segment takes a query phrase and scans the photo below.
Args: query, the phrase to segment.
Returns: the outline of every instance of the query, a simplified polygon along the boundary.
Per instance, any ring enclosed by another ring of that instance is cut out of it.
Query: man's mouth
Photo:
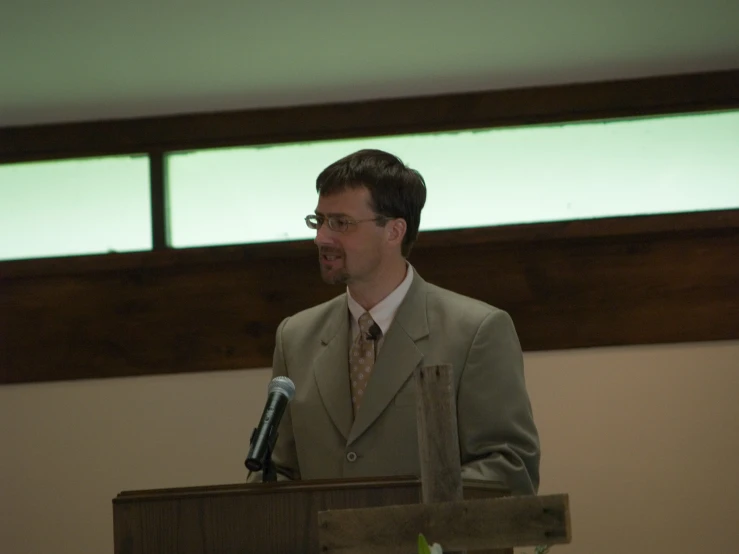
[[[342,258],[341,254],[335,253],[323,252],[320,257],[322,261],[329,262],[333,262]]]

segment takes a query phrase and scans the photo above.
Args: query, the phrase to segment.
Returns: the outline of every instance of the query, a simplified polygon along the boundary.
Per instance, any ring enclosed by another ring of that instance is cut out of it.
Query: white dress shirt
[[[382,337],[377,341],[375,351],[377,356],[384,340],[385,336],[395,316],[400,305],[404,299],[412,283],[414,271],[411,265],[407,262],[407,267],[406,276],[399,286],[369,311],[372,318],[382,331]],[[347,288],[347,301],[351,319],[351,337],[350,346],[355,341],[359,332],[359,325],[358,320],[366,311],[352,296]]]

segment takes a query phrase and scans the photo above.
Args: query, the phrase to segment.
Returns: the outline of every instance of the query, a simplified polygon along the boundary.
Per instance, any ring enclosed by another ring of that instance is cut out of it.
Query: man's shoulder
[[[432,284],[427,284],[426,304],[429,324],[432,332],[440,333],[452,340],[466,340],[477,335],[484,329],[486,333],[493,333],[500,336],[512,336],[516,334],[515,325],[509,313],[505,310],[488,303]]]
[[[504,310],[482,301],[441,287],[427,282],[426,284],[427,292],[427,300],[430,309],[441,310],[449,314],[457,314],[465,318],[477,321],[481,321],[492,315],[501,314],[505,314]]]

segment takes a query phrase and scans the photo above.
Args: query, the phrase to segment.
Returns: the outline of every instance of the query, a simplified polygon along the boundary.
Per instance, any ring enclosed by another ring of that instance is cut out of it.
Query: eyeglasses
[[[311,229],[317,230],[326,222],[330,230],[341,233],[345,232],[351,227],[363,222],[370,222],[385,221],[388,219],[383,216],[367,219],[356,220],[352,218],[344,216],[327,216],[312,214],[305,217],[306,225]]]

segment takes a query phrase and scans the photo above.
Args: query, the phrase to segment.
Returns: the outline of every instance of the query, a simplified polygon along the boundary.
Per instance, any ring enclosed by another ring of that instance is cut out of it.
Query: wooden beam
[[[23,261],[0,262],[0,383],[13,383],[265,367],[270,367],[276,327],[282,318],[343,292],[320,281],[314,244],[309,241]],[[506,309],[512,316],[525,351],[621,345],[727,340],[739,340],[739,210],[721,212],[656,216],[423,233],[409,260],[425,280]]]
[[[571,542],[571,531],[568,495],[524,496],[430,504],[404,505],[370,508],[322,511],[318,513],[319,540],[324,554],[407,554],[415,551],[418,533],[423,533],[429,542],[439,543],[445,551],[458,550],[481,550],[543,545],[565,544]]]
[[[153,250],[162,250],[169,247],[169,226],[167,192],[167,176],[165,155],[160,151],[149,153],[150,175],[150,189],[151,209],[152,231],[152,246]]]
[[[519,89],[311,106],[264,109],[132,119],[0,128],[0,163],[37,160],[181,150],[388,135],[630,117],[635,116],[731,109],[739,107],[739,70]]]
[[[422,499],[424,503],[458,501],[463,499],[463,493],[455,399],[452,367],[448,364],[443,365],[420,367],[414,373],[416,389],[419,453],[422,489]]]

